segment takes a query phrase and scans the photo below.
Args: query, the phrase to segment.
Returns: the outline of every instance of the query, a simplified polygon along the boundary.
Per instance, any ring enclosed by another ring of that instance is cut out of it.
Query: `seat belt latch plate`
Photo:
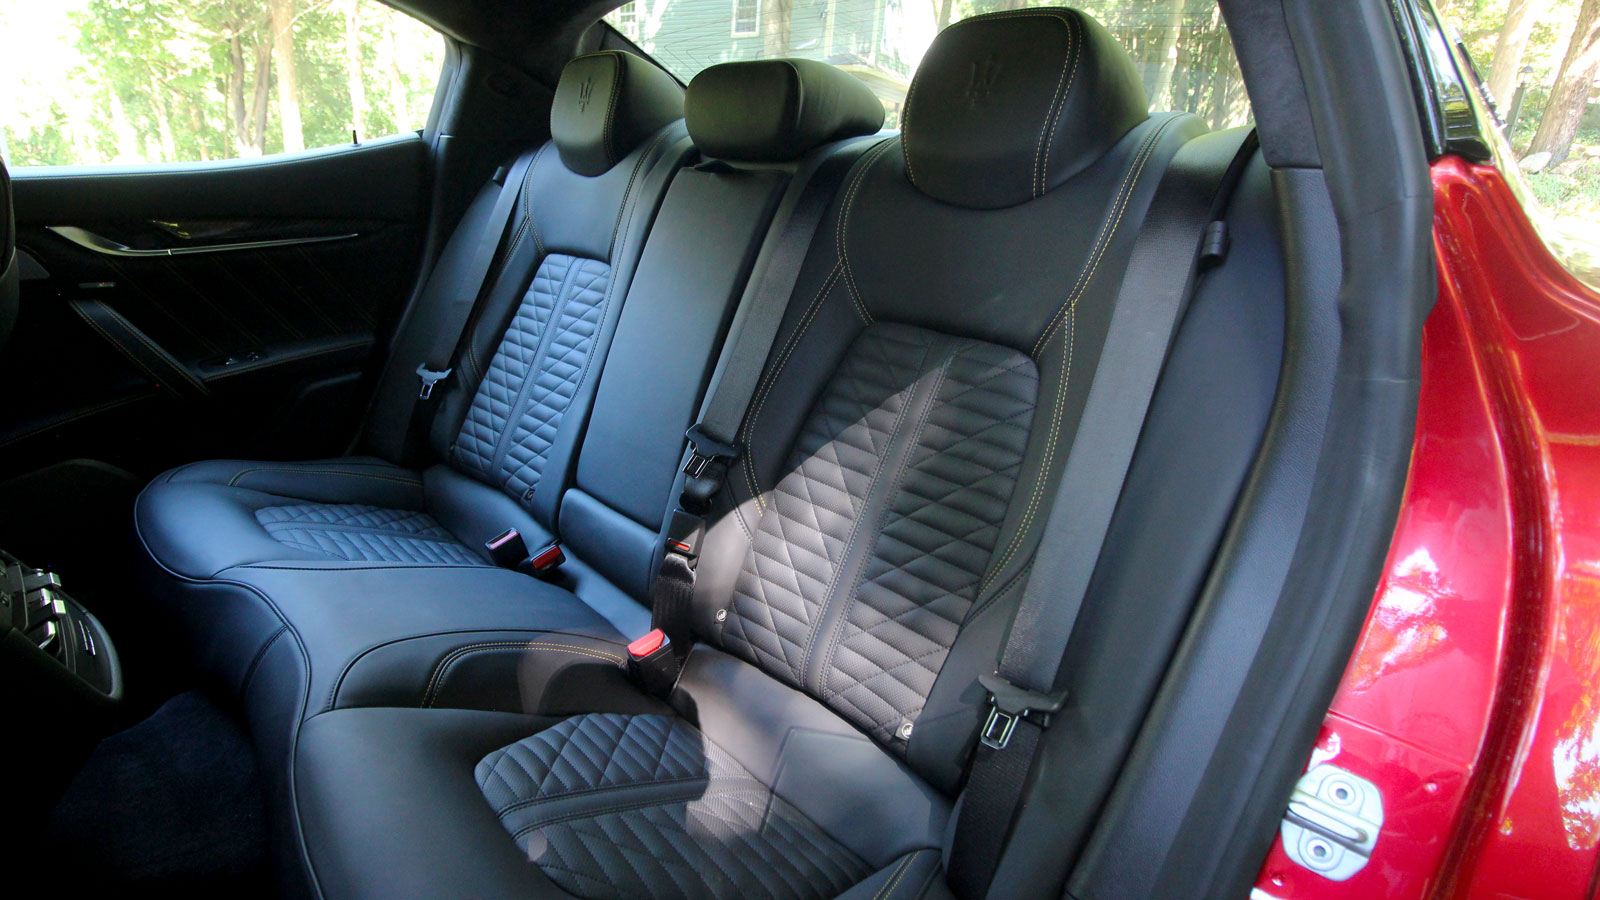
[[[686,437],[689,442],[690,455],[683,469],[683,473],[694,479],[702,477],[712,464],[720,460],[732,461],[740,456],[740,449],[733,444],[717,440],[706,434],[700,425],[696,424],[687,430]]]
[[[993,750],[1002,750],[1007,747],[1019,720],[1025,718],[1047,728],[1051,716],[1064,706],[1068,692],[1064,690],[1049,693],[1037,692],[1020,687],[996,673],[987,673],[979,676],[979,681],[989,694],[989,712],[979,735],[981,744]]]
[[[430,399],[437,384],[447,378],[452,372],[453,368],[446,368],[442,370],[429,369],[426,363],[422,363],[417,367],[416,372],[420,380],[418,399],[423,400]]]

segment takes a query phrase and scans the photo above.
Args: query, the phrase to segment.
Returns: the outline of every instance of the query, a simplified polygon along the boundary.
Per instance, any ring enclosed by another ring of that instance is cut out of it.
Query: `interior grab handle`
[[[45,226],[48,230],[80,246],[100,254],[119,257],[142,258],[169,257],[219,252],[253,250],[330,242],[358,237],[356,233],[191,245],[178,247],[150,249],[133,248],[107,237],[77,226]]]

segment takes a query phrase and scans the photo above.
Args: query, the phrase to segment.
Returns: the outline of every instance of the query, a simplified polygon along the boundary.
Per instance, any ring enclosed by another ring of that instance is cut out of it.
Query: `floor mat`
[[[230,897],[265,897],[270,879],[266,864],[266,821],[254,750],[237,724],[198,691],[174,696],[145,721],[101,741],[73,780],[48,819],[45,846],[82,894],[113,888],[172,897],[223,891]]]

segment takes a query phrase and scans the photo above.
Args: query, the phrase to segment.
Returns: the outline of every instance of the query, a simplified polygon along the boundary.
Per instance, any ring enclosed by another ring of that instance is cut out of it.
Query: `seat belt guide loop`
[[[418,399],[427,400],[431,398],[435,387],[438,383],[449,377],[453,370],[452,368],[446,368],[442,370],[433,370],[428,368],[427,363],[424,362],[417,367],[416,372],[421,381]]]
[[[1020,687],[997,673],[987,673],[979,676],[979,682],[989,694],[989,712],[979,734],[981,744],[993,750],[1002,750],[1007,747],[1019,720],[1025,718],[1035,722],[1042,728],[1048,727],[1050,717],[1064,706],[1068,693],[1065,689],[1048,693],[1037,692]]]

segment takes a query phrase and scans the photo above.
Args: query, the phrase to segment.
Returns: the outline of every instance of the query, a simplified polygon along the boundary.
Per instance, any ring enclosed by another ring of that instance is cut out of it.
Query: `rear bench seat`
[[[272,610],[254,636],[257,675],[238,680],[269,767],[286,780],[295,853],[320,897],[896,897],[945,894],[948,827],[986,701],[975,677],[993,667],[1060,476],[1073,441],[1132,240],[1168,161],[1204,128],[1192,115],[1149,116],[1133,63],[1096,23],[1076,11],[1043,9],[973,17],[938,37],[911,86],[900,138],[814,154],[821,165],[852,163],[806,258],[701,551],[693,602],[694,647],[666,703],[632,689],[609,660],[580,670],[549,663],[642,632],[646,617],[619,612],[657,556],[666,503],[689,404],[655,422],[642,383],[661,371],[667,396],[698,395],[726,321],[726,309],[694,314],[670,338],[702,358],[657,361],[643,338],[669,304],[650,261],[656,246],[684,254],[720,240],[689,216],[699,177],[729,178],[721,163],[680,172],[657,218],[621,319],[558,518],[562,536],[583,547],[565,588],[485,566],[259,562],[156,582],[212,640],[229,643],[228,625],[195,611],[209,603]],[[1053,889],[1138,724],[1205,574],[1270,412],[1282,341],[1282,294],[1270,183],[1257,160],[1229,208],[1236,250],[1204,280],[1173,347],[1065,668],[1071,701],[1045,735],[1035,796],[1018,826],[1025,862],[1001,871],[1018,889]],[[437,678],[467,630],[484,645],[506,629],[499,669],[481,669],[444,697],[415,682],[418,659]],[[141,499],[142,532],[196,515],[186,503],[150,503],[168,480]],[[459,519],[505,528],[505,494],[486,490]],[[355,695],[345,693],[352,647],[365,643],[370,677]],[[973,59],[1003,60],[1001,74],[979,91],[969,76]],[[767,208],[744,219],[747,253],[763,232]],[[834,78],[818,73],[777,80],[753,70],[746,85]],[[749,260],[722,260],[723,278],[737,284]],[[780,105],[747,85],[746,109]]]

